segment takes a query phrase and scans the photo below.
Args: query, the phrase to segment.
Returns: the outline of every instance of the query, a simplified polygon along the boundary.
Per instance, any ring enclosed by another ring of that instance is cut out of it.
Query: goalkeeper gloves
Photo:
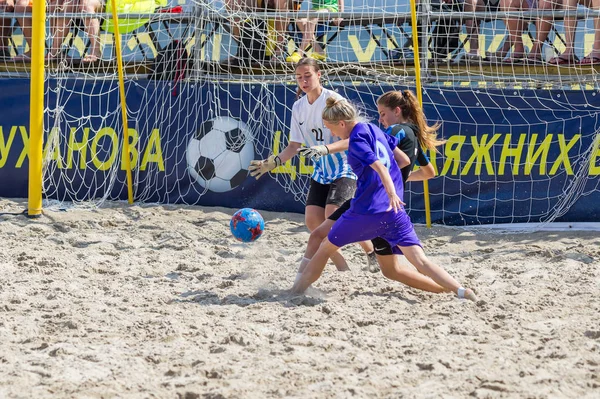
[[[268,159],[264,160],[252,160],[248,169],[250,173],[250,175],[258,179],[264,174],[269,172],[282,164],[280,158],[275,155],[271,155]]]
[[[319,145],[310,147],[305,147],[298,149],[298,151],[299,155],[313,159],[315,161],[319,159],[321,157],[329,154],[329,150],[327,146],[323,145]]]

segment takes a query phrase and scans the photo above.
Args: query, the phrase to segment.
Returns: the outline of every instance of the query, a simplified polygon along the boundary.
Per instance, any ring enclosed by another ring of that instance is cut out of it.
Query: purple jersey
[[[389,209],[389,199],[379,175],[370,165],[378,160],[386,166],[394,183],[398,197],[403,199],[403,184],[401,172],[394,158],[393,150],[398,144],[397,138],[386,134],[373,124],[367,123],[357,123],[350,134],[347,160],[357,178],[357,188],[349,210],[357,214],[371,214],[385,212]]]

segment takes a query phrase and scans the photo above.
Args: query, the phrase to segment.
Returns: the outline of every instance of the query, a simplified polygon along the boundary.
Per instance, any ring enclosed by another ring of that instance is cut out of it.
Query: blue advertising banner
[[[427,87],[424,93],[424,109],[429,120],[442,122],[440,134],[448,142],[430,156],[439,176],[429,182],[433,222],[457,225],[546,221],[553,216],[558,221],[600,221],[600,148],[598,144],[600,97],[595,91],[557,91],[508,89],[496,90]],[[270,153],[282,150],[286,144],[292,105],[296,98],[295,87],[286,84],[228,83],[227,88],[213,83],[180,83],[139,80],[126,82],[129,128],[135,200],[147,202],[194,204],[235,208],[248,207],[278,211],[301,212],[311,170],[310,161],[297,158],[257,181],[246,174],[250,160],[266,158]],[[76,79],[48,80],[46,126],[44,151],[45,161],[44,191],[47,198],[63,200],[84,200],[93,198],[126,199],[125,158],[117,82],[109,80],[91,82]],[[0,197],[26,197],[29,153],[29,80],[10,79],[0,82]],[[375,99],[384,92],[398,87],[348,84],[333,87],[354,102],[362,104],[376,123]],[[409,184],[405,200],[413,222],[425,222],[422,182]]]

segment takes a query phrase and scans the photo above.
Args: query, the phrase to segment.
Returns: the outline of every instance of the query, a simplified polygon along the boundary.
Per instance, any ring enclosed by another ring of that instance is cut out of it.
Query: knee
[[[380,269],[382,273],[386,278],[393,279],[398,274],[399,270],[397,266],[396,259],[394,255],[377,255],[377,259]]]
[[[321,252],[329,256],[335,252],[339,249],[339,247],[329,241],[327,237],[326,236],[323,240],[318,252]]]
[[[98,0],[85,0],[80,3],[80,8],[81,12],[88,13],[93,13],[101,11],[101,2]]]
[[[316,242],[321,242],[327,237],[328,233],[326,230],[319,227],[318,227],[312,231],[310,235],[309,240],[313,242],[318,241]]]
[[[24,13],[28,11],[29,5],[29,0],[17,0],[15,3],[14,8],[14,12],[17,13]]]
[[[380,269],[384,277],[388,278],[389,279],[394,279],[393,277],[397,274],[395,268],[395,266],[382,264],[382,262],[379,262]]]
[[[305,223],[308,229],[312,232],[319,227],[323,220],[321,218],[307,215],[305,218]]]
[[[318,224],[314,222],[309,218],[305,218],[305,223],[307,227],[311,233],[312,236],[312,232],[318,227]]]

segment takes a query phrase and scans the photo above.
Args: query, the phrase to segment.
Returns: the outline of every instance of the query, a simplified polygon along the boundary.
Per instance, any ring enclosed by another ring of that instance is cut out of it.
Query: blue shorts
[[[404,246],[421,245],[408,215],[402,210],[398,212],[389,211],[375,214],[365,215],[357,214],[350,211],[345,212],[335,223],[329,233],[328,238],[331,243],[339,247],[342,247],[351,243],[369,240],[380,237],[387,241],[394,249],[397,245]]]

